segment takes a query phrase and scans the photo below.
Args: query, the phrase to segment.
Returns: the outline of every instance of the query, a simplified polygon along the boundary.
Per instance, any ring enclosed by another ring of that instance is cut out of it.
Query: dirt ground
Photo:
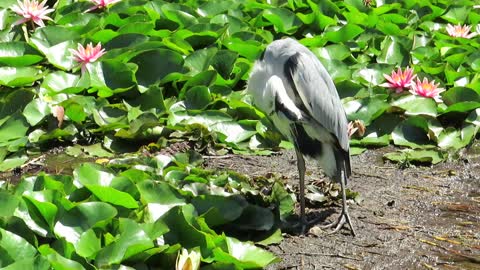
[[[352,157],[353,173],[347,188],[360,193],[363,200],[360,204],[350,204],[349,209],[358,236],[352,237],[348,230],[344,229],[334,235],[284,235],[285,239],[279,245],[271,246],[270,250],[280,257],[283,261],[267,268],[271,270],[278,269],[306,270],[315,269],[480,269],[480,157],[466,154],[462,159],[433,166],[412,166],[402,169],[396,164],[385,163],[382,159],[382,155],[391,149],[377,149]],[[298,189],[298,178],[295,155],[292,150],[273,156],[247,156],[233,155],[227,158],[207,160],[206,167],[220,169],[231,169],[250,176],[264,176],[273,172],[280,174]],[[339,204],[330,208],[310,207],[306,210],[309,216],[328,213],[327,220],[320,223],[326,223],[335,220],[341,209]],[[307,163],[307,181],[318,180],[321,174],[314,164]]]

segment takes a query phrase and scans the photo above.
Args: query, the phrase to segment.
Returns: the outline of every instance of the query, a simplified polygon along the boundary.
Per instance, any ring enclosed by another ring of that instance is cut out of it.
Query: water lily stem
[[[26,42],[29,43],[29,38],[27,26],[24,24],[22,25],[22,29],[24,36]]]

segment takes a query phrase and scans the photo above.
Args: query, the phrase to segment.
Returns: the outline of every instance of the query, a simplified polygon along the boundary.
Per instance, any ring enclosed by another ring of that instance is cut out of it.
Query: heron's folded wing
[[[295,106],[294,102],[290,98],[287,93],[284,85],[282,80],[277,76],[273,75],[267,82],[266,90],[264,93],[266,99],[273,99],[272,103],[273,107],[270,113],[277,113],[281,112],[291,121],[295,122],[303,120],[305,117],[300,109]]]
[[[302,50],[289,58],[285,65],[285,74],[295,94],[299,96],[302,103],[302,109],[307,111],[307,114],[325,128],[337,138],[340,145],[344,150],[348,150],[349,146],[347,130],[347,118],[343,106],[331,77],[323,66],[313,53],[308,50]]]

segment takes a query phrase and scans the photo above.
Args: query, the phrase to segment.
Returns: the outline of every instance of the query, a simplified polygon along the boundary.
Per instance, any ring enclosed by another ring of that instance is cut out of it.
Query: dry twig
[[[294,254],[300,255],[311,256],[322,256],[335,257],[340,258],[353,260],[358,261],[364,261],[361,259],[352,257],[344,255],[340,253],[336,254],[337,253],[326,253],[308,252],[298,252]]]

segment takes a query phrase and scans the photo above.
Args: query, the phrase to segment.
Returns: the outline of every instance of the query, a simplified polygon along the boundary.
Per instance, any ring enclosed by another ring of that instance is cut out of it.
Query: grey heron
[[[305,158],[316,160],[327,176],[340,183],[342,196],[342,212],[337,221],[322,227],[327,228],[335,227],[332,232],[336,232],[342,228],[344,224],[348,223],[352,234],[356,235],[347,209],[345,185],[351,173],[351,168],[349,150],[349,140],[347,128],[348,123],[344,109],[332,79],[325,68],[314,54],[307,48],[294,39],[287,38],[271,42],[255,63],[247,84],[247,91],[252,97],[254,105],[266,114],[280,133],[294,144],[297,160],[300,184],[300,201],[301,205],[300,214],[302,226],[302,232],[311,222],[306,221],[305,212]]]

